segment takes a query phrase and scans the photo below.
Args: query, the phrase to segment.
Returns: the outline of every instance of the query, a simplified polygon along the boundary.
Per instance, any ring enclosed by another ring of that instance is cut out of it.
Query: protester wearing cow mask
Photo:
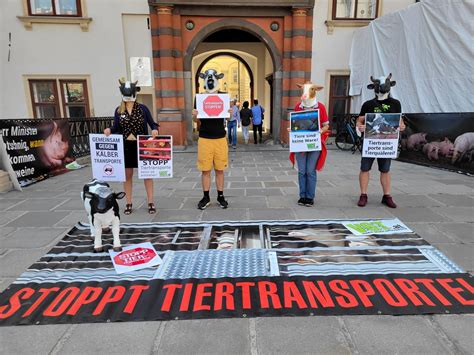
[[[137,85],[137,82],[132,83],[121,79],[119,81],[122,97],[122,101],[119,107],[115,111],[113,127],[104,129],[104,134],[107,136],[113,133],[122,134],[124,139],[125,170],[126,174],[126,180],[124,183],[124,188],[126,195],[126,207],[123,214],[132,214],[132,196],[133,176],[134,168],[138,168],[138,160],[137,143],[138,135],[148,135],[148,125],[152,130],[151,134],[154,137],[158,136],[158,124],[154,122],[151,114],[148,108],[144,105],[136,102],[136,96],[140,89]],[[148,211],[151,215],[157,212],[153,200],[153,179],[144,179],[144,183],[147,195]]]
[[[218,195],[217,200],[220,207],[225,209],[229,206],[223,194],[224,184],[224,171],[228,166],[228,147],[226,139],[226,131],[224,125],[225,119],[216,118],[212,119],[197,119],[198,111],[193,109],[193,121],[196,122],[199,133],[198,146],[197,168],[201,171],[201,175],[203,192],[203,197],[199,202],[197,207],[202,210],[206,209],[210,204],[211,171],[214,169],[216,177],[216,186]],[[223,78],[224,74],[218,74],[214,69],[209,69],[204,73],[200,73],[199,77],[205,81],[203,86],[207,93],[212,93],[219,92],[219,79]],[[233,110],[231,108],[228,113],[232,114]]]
[[[310,83],[306,83],[303,85],[297,85],[304,90],[300,102],[295,106],[295,111],[319,110],[320,130],[321,134],[322,150],[317,151],[290,153],[290,159],[294,165],[296,159],[298,170],[299,196],[298,205],[312,207],[314,204],[317,180],[317,171],[321,171],[324,165],[327,153],[326,140],[329,135],[329,123],[326,108],[316,97],[316,92],[323,89],[324,87]],[[292,130],[289,127],[288,131]]]
[[[377,79],[370,77],[371,83],[366,87],[375,92],[375,98],[363,103],[360,114],[358,118],[356,127],[359,132],[365,132],[365,113],[401,113],[401,105],[399,101],[390,96],[390,90],[397,82],[391,81],[392,75],[391,73],[386,77],[384,76]],[[378,167],[380,172],[380,180],[383,191],[383,197],[381,203],[391,208],[397,207],[391,195],[391,178],[390,174],[391,158],[377,158]],[[371,158],[363,157],[361,161],[359,180],[361,194],[357,206],[362,207],[366,206],[368,199],[367,195],[369,180],[369,174],[375,158]],[[404,131],[406,125],[401,118],[399,127],[400,131]]]

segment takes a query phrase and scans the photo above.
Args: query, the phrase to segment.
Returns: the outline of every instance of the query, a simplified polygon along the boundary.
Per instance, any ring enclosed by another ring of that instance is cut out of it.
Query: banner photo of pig
[[[414,163],[441,168],[467,174],[474,174],[474,113],[417,113],[413,114],[405,114],[405,119],[407,127],[401,141],[401,149],[399,160]]]
[[[69,129],[69,123],[67,119],[37,119],[33,120],[0,120],[0,132],[5,143],[12,167],[16,173],[20,186],[24,187],[45,179],[51,176],[58,175],[69,171],[65,166],[75,160],[70,142]]]

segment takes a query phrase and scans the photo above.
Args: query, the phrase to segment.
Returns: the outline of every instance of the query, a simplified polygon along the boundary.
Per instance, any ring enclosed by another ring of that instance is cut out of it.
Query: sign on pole
[[[363,146],[362,156],[372,158],[397,158],[399,135],[399,128],[401,117],[401,113],[369,113],[365,115],[365,134]]]
[[[198,115],[197,118],[202,119],[222,118],[226,118],[230,117],[229,111],[230,107],[230,96],[227,94],[196,94],[196,107],[198,111]]]
[[[291,128],[290,137],[290,152],[296,152],[319,151],[322,149],[321,144],[321,139],[319,119],[319,110],[307,110],[309,111],[290,112],[290,124]]]
[[[125,167],[123,145],[123,135],[111,135],[107,137],[103,134],[89,134],[91,159],[92,166],[93,178],[104,181],[112,181],[121,182],[125,181]]]
[[[140,179],[169,178],[173,178],[173,164],[172,160],[173,154],[173,149],[172,136],[168,135],[157,136],[156,139],[148,135],[138,135],[138,175]]]

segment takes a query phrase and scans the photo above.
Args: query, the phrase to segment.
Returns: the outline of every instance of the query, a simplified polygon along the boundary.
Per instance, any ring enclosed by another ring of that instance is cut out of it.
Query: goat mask
[[[316,93],[324,88],[322,86],[311,83],[306,83],[304,84],[298,84],[297,86],[303,90],[301,98],[301,102],[303,107],[306,108],[311,108],[316,106],[318,102]]]

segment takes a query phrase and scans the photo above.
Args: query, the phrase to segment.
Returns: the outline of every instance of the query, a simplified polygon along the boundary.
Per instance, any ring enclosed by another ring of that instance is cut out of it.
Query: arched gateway
[[[267,109],[273,113],[273,137],[276,142],[282,141],[286,142],[287,113],[298,101],[299,93],[295,84],[310,80],[311,64],[313,19],[312,15],[314,0],[279,1],[261,0],[257,1],[251,0],[244,1],[222,0],[218,2],[195,0],[149,0],[150,12],[157,113],[162,133],[174,135],[175,144],[182,145],[192,144],[192,127],[191,112],[193,104],[193,84],[194,76],[192,64],[196,49],[209,35],[224,30],[233,29],[247,32],[258,38],[265,46],[269,53],[273,65],[271,99],[272,107]]]

